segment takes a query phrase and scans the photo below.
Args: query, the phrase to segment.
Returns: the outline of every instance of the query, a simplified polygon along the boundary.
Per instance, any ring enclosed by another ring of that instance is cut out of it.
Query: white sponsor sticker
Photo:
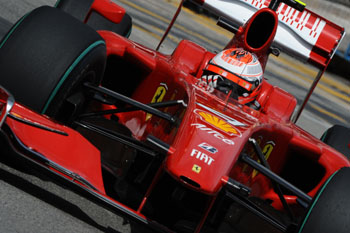
[[[191,157],[194,157],[199,160],[202,161],[209,166],[215,161],[213,158],[206,154],[198,150],[194,149],[193,149],[191,153]]]
[[[218,152],[218,148],[217,150],[216,148],[212,146],[207,143],[204,142],[204,143],[199,144],[198,146],[202,148],[203,149],[204,149],[209,152],[214,154]]]

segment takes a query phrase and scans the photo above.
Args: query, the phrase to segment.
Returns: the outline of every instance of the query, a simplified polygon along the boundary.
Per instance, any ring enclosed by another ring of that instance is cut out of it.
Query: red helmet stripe
[[[228,72],[221,68],[217,66],[209,64],[206,69],[210,71],[220,75],[232,81],[245,89],[249,91],[251,91],[253,85],[245,80],[229,72]]]

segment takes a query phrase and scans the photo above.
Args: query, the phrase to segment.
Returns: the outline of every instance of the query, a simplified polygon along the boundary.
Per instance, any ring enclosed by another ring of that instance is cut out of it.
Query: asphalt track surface
[[[133,224],[129,224],[122,218],[107,210],[102,208],[76,193],[62,187],[42,177],[38,177],[30,171],[16,167],[10,162],[0,161],[0,178],[0,232],[121,232],[146,232]],[[347,124],[349,120],[349,83],[330,74],[326,74],[305,112],[297,123],[319,137],[326,128],[333,124]],[[177,1],[167,0],[117,0],[119,4],[125,7],[133,19],[133,30],[130,38],[151,48],[155,48],[172,15],[176,10],[175,5]],[[211,51],[218,51],[225,45],[232,35],[216,27],[213,19],[184,10],[180,15],[177,23],[162,47],[160,51],[169,54],[181,39],[190,39]],[[300,102],[317,71],[301,63],[297,63],[282,55],[279,59],[271,58],[266,71],[266,78],[274,84],[278,85],[294,94]],[[41,5],[54,5],[55,0],[0,0],[0,38],[6,32],[17,19],[27,12]]]

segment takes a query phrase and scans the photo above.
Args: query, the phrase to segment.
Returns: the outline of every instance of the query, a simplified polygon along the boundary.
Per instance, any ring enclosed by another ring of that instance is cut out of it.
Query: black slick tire
[[[349,183],[350,177],[350,168],[346,167],[341,169],[329,178],[315,196],[312,203],[309,208],[306,215],[299,228],[298,233],[328,233],[332,232],[341,233],[346,233],[350,232],[350,198],[349,200],[350,192],[350,187]]]
[[[334,125],[325,132],[321,138],[322,141],[334,148],[345,155],[349,160],[350,158],[350,128],[348,128],[344,126],[338,125]]]
[[[82,89],[81,84],[86,81],[92,82],[98,85],[101,81],[105,67],[106,59],[106,51],[105,42],[96,31],[69,15],[53,7],[43,6],[32,11],[17,22],[7,34],[0,43],[0,69],[2,73],[0,77],[0,84],[13,94],[16,101],[40,113],[55,117],[58,115],[66,98],[74,92]]]

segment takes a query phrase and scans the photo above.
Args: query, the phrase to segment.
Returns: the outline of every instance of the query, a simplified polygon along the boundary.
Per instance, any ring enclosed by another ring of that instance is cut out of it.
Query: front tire
[[[69,15],[55,8],[44,6],[32,11],[16,23],[3,39],[0,43],[0,68],[1,72],[0,81],[0,85],[4,86],[9,92],[13,94],[16,100],[22,104],[40,113],[57,118],[61,113],[66,99],[74,93],[83,91],[81,84],[86,81],[92,82],[98,85],[101,81],[105,67],[106,59],[106,49],[105,42],[96,31]]]
[[[350,168],[346,167],[341,169],[330,177],[316,195],[312,203],[309,208],[307,213],[297,232],[300,233],[328,233],[332,232],[341,233],[346,233],[350,232],[350,187],[349,183],[350,177]]]

